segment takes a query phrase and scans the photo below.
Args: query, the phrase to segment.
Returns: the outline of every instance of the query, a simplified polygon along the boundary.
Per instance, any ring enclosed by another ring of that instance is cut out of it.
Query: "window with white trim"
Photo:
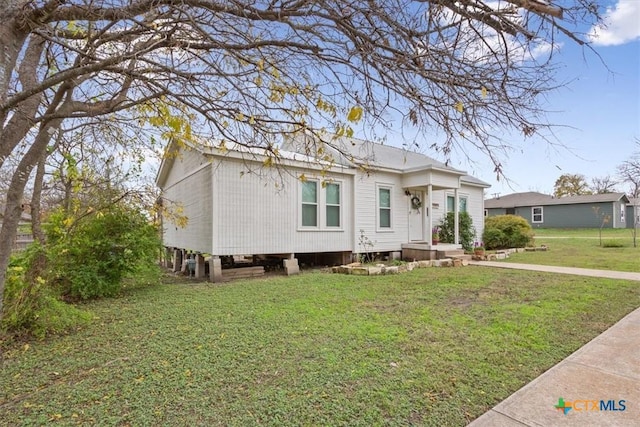
[[[326,227],[341,227],[341,200],[340,185],[337,183],[327,183],[325,187],[325,200],[326,222]]]
[[[391,198],[391,187],[382,187],[378,187],[378,228],[383,229],[391,229],[391,215],[392,211]]]
[[[455,200],[455,196],[453,195],[447,195],[447,213],[450,212],[454,212],[455,210],[454,202]],[[467,212],[467,204],[468,198],[465,196],[459,196],[459,212]]]
[[[532,207],[532,223],[542,223],[543,221],[543,207]]]
[[[301,225],[304,227],[318,227],[318,183],[315,181],[306,181],[302,183],[302,204]]]

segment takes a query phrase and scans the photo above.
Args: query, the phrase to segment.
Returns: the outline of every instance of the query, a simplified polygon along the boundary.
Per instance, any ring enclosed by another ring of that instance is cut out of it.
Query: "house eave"
[[[461,181],[464,185],[469,186],[481,188],[490,188],[491,186],[490,184],[486,183],[473,182],[465,180],[462,177]]]
[[[272,167],[293,167],[301,169],[339,173],[347,175],[356,175],[356,170],[351,166],[332,163],[315,159],[294,153],[301,157],[305,157],[305,160],[292,159],[276,156],[272,157],[274,162]],[[205,147],[207,151],[200,150],[203,155],[219,159],[225,158],[264,164],[269,156],[255,152],[245,152],[233,150],[223,150],[213,147]]]
[[[448,173],[453,175],[457,175],[461,177],[468,174],[467,172],[459,170],[452,168],[445,168],[439,167],[429,164],[430,165],[419,166],[400,170],[404,173],[410,173],[424,171],[432,171]]]

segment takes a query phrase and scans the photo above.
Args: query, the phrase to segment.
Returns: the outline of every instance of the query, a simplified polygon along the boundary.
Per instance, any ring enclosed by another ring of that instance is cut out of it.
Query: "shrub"
[[[533,232],[531,227],[525,219],[519,216],[513,215],[499,215],[490,217],[485,220],[485,226],[482,238],[487,249],[500,249],[514,247],[522,247],[530,245],[533,241]]]
[[[28,250],[13,257],[7,272],[4,293],[4,310],[2,322],[2,329],[11,331],[15,333],[27,333],[39,338],[43,338],[51,333],[60,333],[88,322],[91,317],[90,313],[81,310],[60,300],[52,289],[46,285],[46,281],[41,276],[37,275],[40,271],[40,260],[44,255],[44,249],[37,245],[32,245]]]
[[[623,242],[618,240],[607,240],[602,242],[602,247],[607,248],[621,248],[626,246],[627,245]]]
[[[159,253],[160,243],[156,228],[150,224],[143,214],[135,209],[120,205],[112,205],[108,209],[76,219],[69,218],[61,211],[51,216],[47,229],[48,243],[49,247],[48,256],[51,268],[49,279],[65,297],[85,299],[115,295],[120,292],[125,275],[136,272],[139,268],[155,262]]]
[[[469,251],[473,250],[473,244],[475,233],[475,229],[473,225],[472,219],[468,212],[459,212],[459,241],[465,250]],[[443,219],[440,226],[439,225],[440,231],[439,237],[441,242],[446,243],[455,243],[455,212],[449,212]]]

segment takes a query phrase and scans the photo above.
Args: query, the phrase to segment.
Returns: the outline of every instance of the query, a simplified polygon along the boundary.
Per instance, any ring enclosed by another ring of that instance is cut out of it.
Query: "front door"
[[[409,227],[409,238],[410,242],[420,242],[425,241],[424,231],[425,215],[425,203],[424,192],[418,191],[412,191],[409,203],[409,221],[408,219]]]

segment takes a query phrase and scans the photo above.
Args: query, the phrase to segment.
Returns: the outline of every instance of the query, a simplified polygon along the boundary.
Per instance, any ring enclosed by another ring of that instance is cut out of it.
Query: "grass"
[[[599,229],[535,229],[535,246],[546,245],[551,249],[545,252],[528,252],[512,254],[506,261],[510,262],[599,269],[625,271],[640,272],[640,247],[633,247],[632,235],[630,229],[605,229],[602,233],[602,240],[603,246],[600,246]],[[640,235],[637,243],[640,245]]]
[[[474,419],[607,328],[640,304],[638,283],[538,273],[471,267],[422,269],[396,276],[360,277],[311,272],[288,278],[276,277],[218,285],[188,282],[170,283],[131,290],[119,299],[97,301],[83,306],[94,313],[94,323],[74,333],[40,342],[4,342],[4,360],[0,375],[0,425],[227,425],[347,425],[351,426],[404,425],[462,426]]]

